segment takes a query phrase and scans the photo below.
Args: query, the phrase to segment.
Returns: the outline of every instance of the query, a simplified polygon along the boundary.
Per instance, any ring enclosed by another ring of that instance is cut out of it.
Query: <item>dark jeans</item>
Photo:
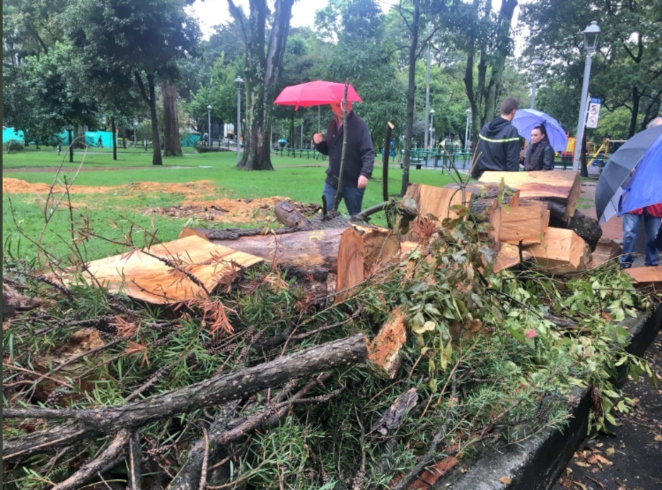
[[[620,263],[631,266],[634,260],[634,254],[637,237],[641,219],[644,218],[644,226],[646,239],[645,258],[645,266],[658,265],[658,251],[656,245],[656,239],[660,225],[660,218],[650,216],[633,214],[623,214],[623,253]]]
[[[341,201],[345,201],[344,202],[351,217],[360,214],[365,188],[361,189],[354,187],[349,187],[343,186]],[[327,205],[327,211],[329,211],[333,208],[333,204],[335,200],[337,189],[325,182],[323,192]]]

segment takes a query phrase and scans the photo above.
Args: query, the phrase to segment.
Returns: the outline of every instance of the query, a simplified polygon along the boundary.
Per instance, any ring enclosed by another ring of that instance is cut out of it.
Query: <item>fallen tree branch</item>
[[[88,410],[69,411],[77,417],[76,421],[26,435],[5,439],[3,447],[3,461],[11,461],[93,437],[112,433],[124,429],[131,430],[152,422],[179,414],[249,396],[264,389],[282,384],[292,379],[339,367],[363,363],[368,357],[367,339],[363,334],[353,336],[321,345],[266,363],[209,379],[183,388],[152,396],[140,401],[119,406]],[[31,416],[39,417],[42,412],[32,408]]]
[[[108,447],[95,459],[82,467],[66,480],[54,486],[51,490],[66,490],[79,488],[91,477],[101,471],[104,467],[115,459],[124,449],[125,444],[129,441],[131,434],[129,430],[121,430],[115,437]]]

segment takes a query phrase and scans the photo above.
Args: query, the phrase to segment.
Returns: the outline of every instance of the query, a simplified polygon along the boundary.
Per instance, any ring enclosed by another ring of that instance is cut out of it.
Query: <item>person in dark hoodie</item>
[[[360,213],[364,192],[373,169],[375,157],[375,152],[371,136],[366,123],[351,110],[351,102],[348,102],[347,113],[347,140],[346,159],[343,171],[341,201],[343,199],[350,215],[354,216]],[[323,192],[328,211],[332,209],[338,189],[343,141],[343,102],[331,105],[335,118],[329,122],[325,139],[321,133],[317,133],[312,137],[317,151],[329,157],[329,164]]]
[[[548,171],[553,169],[554,161],[554,151],[549,142],[544,124],[532,129],[530,143],[527,149],[524,161],[524,171]]]
[[[476,153],[476,160],[471,176],[478,179],[484,171],[519,171],[520,151],[520,138],[517,130],[511,123],[516,113],[519,104],[514,98],[506,98],[500,104],[500,115],[485,125],[480,132]]]

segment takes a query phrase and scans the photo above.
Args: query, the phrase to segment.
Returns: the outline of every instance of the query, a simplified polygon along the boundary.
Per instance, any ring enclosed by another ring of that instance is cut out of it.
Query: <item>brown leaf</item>
[[[610,447],[606,449],[606,453],[608,456],[612,456],[615,452],[615,449],[612,447]]]
[[[601,463],[609,465],[613,464],[613,463],[602,456],[598,454],[594,454],[587,458],[587,462],[590,464],[594,464]]]
[[[499,480],[506,485],[507,485],[511,484],[512,480],[510,478],[503,476],[505,477],[501,477]]]
[[[590,464],[580,461],[576,461],[575,463],[577,466],[584,467],[590,467]]]

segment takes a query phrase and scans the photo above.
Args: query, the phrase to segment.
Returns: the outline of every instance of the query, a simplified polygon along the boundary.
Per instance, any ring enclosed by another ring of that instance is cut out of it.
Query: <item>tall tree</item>
[[[164,118],[163,116],[164,130],[164,156],[182,156],[182,153],[179,130],[179,123],[177,109],[177,97],[178,99],[177,87],[171,82],[164,80],[161,85],[161,93],[163,104]]]
[[[102,64],[106,72],[112,72],[118,77],[130,78],[134,80],[145,102],[149,108],[152,128],[153,165],[162,165],[159,128],[156,104],[156,88],[158,79],[173,80],[178,76],[176,60],[186,56],[195,49],[199,33],[197,25],[183,10],[190,0],[149,0],[139,1],[117,0],[80,0],[75,6],[75,23],[69,32],[72,41],[88,65]]]
[[[240,27],[246,50],[245,83],[246,103],[246,125],[244,133],[244,153],[238,167],[248,170],[272,170],[270,140],[271,114],[276,87],[281,70],[294,0],[275,0],[273,19],[267,35],[267,18],[272,15],[267,6],[267,0],[250,0],[248,18],[233,0],[228,0],[231,15]]]

